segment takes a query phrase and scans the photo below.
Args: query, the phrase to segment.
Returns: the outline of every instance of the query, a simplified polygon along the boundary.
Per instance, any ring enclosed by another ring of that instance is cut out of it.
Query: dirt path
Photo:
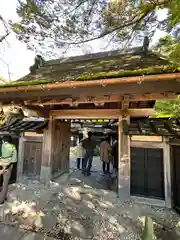
[[[139,239],[142,233],[142,227],[145,215],[150,215],[157,219],[160,224],[158,227],[156,224],[156,234],[158,238],[166,240],[173,239],[172,235],[172,231],[180,219],[180,217],[170,210],[129,202],[122,204],[114,192],[107,190],[104,178],[94,172],[91,177],[84,177],[80,171],[73,171],[69,178],[65,175],[54,183],[50,183],[47,187],[37,182],[20,185],[16,184],[10,195],[9,202],[4,205],[1,212],[2,220],[5,222],[38,232],[42,232],[49,236],[59,239],[74,239],[111,240],[115,239],[121,240],[130,239],[134,240]]]

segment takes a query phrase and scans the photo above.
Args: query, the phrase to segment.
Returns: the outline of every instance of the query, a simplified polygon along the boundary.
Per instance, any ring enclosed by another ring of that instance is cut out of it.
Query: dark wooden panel
[[[144,186],[145,178],[144,173],[145,163],[144,159],[145,151],[143,148],[133,148],[135,147],[131,148],[131,193],[134,195],[144,195]]]
[[[148,197],[162,199],[164,199],[164,186],[163,155],[163,151],[162,149],[138,148],[132,147],[131,150],[131,193],[132,195]]]
[[[173,162],[172,160],[173,166],[172,165],[173,186],[173,196],[174,206],[176,210],[180,213],[180,146],[172,146],[172,154]]]
[[[146,149],[146,155],[147,153],[146,160],[146,171],[145,171],[147,175],[146,176],[147,178],[146,189],[147,187],[146,192],[147,192],[149,197],[154,197],[162,199],[164,199],[164,176],[163,157],[163,150],[161,149],[156,149],[152,148],[154,149]]]

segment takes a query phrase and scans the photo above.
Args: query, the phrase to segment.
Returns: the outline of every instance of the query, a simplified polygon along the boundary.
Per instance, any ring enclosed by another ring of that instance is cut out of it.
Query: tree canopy
[[[156,46],[156,50],[163,56],[164,56],[169,59],[172,63],[176,65],[179,64],[180,60],[180,38],[174,38],[170,35],[167,35],[166,37],[159,39],[159,41],[157,45]]]
[[[131,41],[136,38],[142,37],[142,33],[152,36],[157,28],[162,29],[169,32],[173,32],[174,35],[179,35],[180,9],[180,4],[179,0],[60,0],[19,0],[17,11],[20,18],[19,22],[10,22],[12,30],[17,34],[18,39],[25,42],[30,49],[37,49],[44,52],[51,49],[52,54],[55,48],[67,48],[71,45],[77,45],[94,40],[106,37],[111,40],[122,42],[123,41]],[[167,10],[163,20],[159,20],[157,12],[158,9],[163,9]]]
[[[180,96],[178,96],[177,99],[171,100],[156,101],[156,105],[155,107],[156,113],[156,117],[180,117]]]
[[[160,39],[156,47],[156,50],[160,52],[159,53],[167,58],[175,65],[179,65],[180,59],[180,43],[179,38],[173,38],[173,37],[169,35],[165,37]],[[180,117],[180,96],[178,96],[177,99],[171,100],[156,101],[155,109],[156,111],[156,116],[159,117]]]

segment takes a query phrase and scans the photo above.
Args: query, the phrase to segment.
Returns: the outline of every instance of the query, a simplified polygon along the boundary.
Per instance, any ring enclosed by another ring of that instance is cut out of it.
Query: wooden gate
[[[172,146],[172,178],[172,183],[173,197],[173,201],[174,207],[180,214],[180,146]]]
[[[159,199],[163,199],[165,198],[164,189],[164,180],[163,159],[163,149],[147,148],[140,148],[132,147],[131,150],[131,194],[134,195],[139,196],[150,197]]]
[[[23,175],[34,179],[38,179],[40,176],[41,166],[42,148],[42,138],[39,137],[35,138],[27,137],[29,138],[25,139],[24,146],[24,158],[23,171]]]
[[[63,122],[56,120],[56,125],[53,142],[53,152],[52,171],[53,177],[55,177],[59,175],[60,173],[64,172],[68,172],[69,168],[69,159],[70,141],[70,122]]]

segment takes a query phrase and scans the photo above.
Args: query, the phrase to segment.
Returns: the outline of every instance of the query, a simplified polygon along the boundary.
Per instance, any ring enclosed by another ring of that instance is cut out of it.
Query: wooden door
[[[172,183],[173,195],[174,208],[180,213],[180,146],[172,146],[172,175],[173,179]]]
[[[144,159],[145,155],[144,148],[133,148],[135,147],[131,148],[131,185],[131,194],[136,195],[144,195],[145,191],[144,187],[145,179],[145,173],[144,175],[145,169],[145,163]]]
[[[41,165],[42,147],[42,142],[34,141],[25,141],[24,146],[24,158],[23,171],[23,175],[33,178],[39,178],[41,169]]]
[[[163,149],[157,149],[151,148],[153,149],[148,148],[147,150],[146,148],[146,169],[145,174],[147,174],[146,181],[146,187],[147,187],[146,191],[150,197],[152,197],[151,196],[159,199],[163,199],[165,198],[164,187],[164,173],[163,154]]]
[[[160,199],[164,199],[164,179],[163,154],[163,150],[161,149],[147,148],[137,148],[133,147],[132,149],[131,147],[131,193],[132,195],[148,197]]]
[[[70,171],[69,170],[69,160],[70,142],[70,126],[71,128],[70,122],[57,121],[56,124],[56,130],[54,134],[53,143],[53,154],[52,160],[53,158],[52,165],[52,171],[54,177],[55,175],[61,173]]]

